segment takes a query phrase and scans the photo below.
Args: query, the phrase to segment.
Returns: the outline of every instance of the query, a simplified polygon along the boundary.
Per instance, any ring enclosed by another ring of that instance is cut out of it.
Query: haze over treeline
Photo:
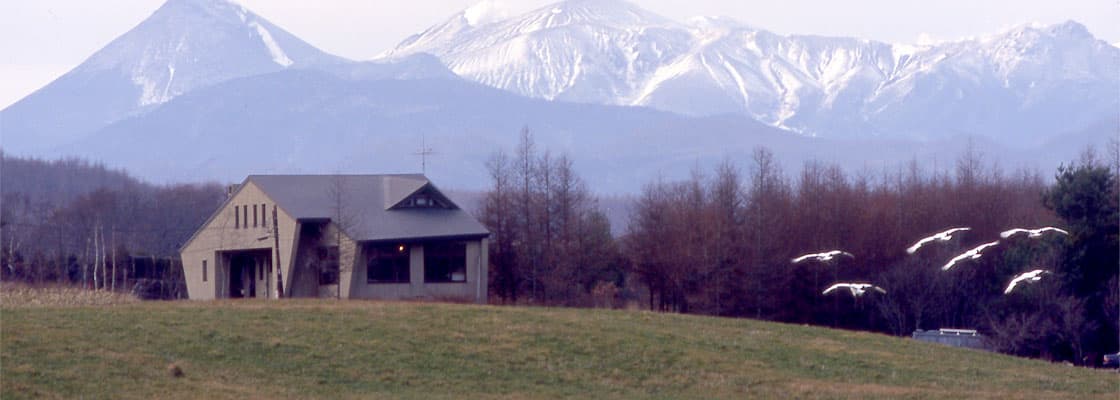
[[[770,149],[757,148],[749,159],[729,159],[712,169],[694,169],[688,179],[647,181],[640,195],[629,199],[626,226],[613,228],[602,204],[566,155],[542,147],[526,129],[516,149],[495,151],[486,166],[492,186],[477,200],[474,212],[491,230],[491,297],[502,303],[584,307],[625,307],[814,324],[906,335],[917,329],[970,327],[989,335],[995,348],[1010,353],[1081,362],[1087,355],[1116,350],[1118,298],[1118,149],[1114,141],[1103,156],[1089,151],[1056,171],[1004,170],[974,149],[961,154],[950,169],[936,170],[916,162],[893,170],[848,171],[828,163],[808,162],[798,171],[782,170]],[[49,161],[3,157],[2,279],[36,283],[55,282],[127,292],[128,255],[177,258],[177,248],[226,199],[222,183],[154,186],[96,164],[74,159]],[[933,244],[909,256],[904,250],[920,238],[953,226],[972,228],[950,242]],[[869,282],[884,288],[887,293],[821,295],[821,290],[835,282]],[[997,240],[1001,243],[980,258],[943,272],[940,267],[949,259],[980,244]],[[856,256],[833,263],[790,263],[796,255],[840,248]],[[1069,236],[999,238],[1001,230],[1055,226],[1068,230]],[[1054,272],[1036,284],[1025,284],[1006,296],[1003,291],[1012,277],[1035,268]]]

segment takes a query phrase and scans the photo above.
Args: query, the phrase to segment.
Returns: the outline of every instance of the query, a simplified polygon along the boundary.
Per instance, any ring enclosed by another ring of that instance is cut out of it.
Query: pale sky
[[[635,4],[669,18],[681,20],[700,15],[730,16],[748,24],[783,34],[816,34],[834,36],[852,36],[896,43],[914,43],[925,40],[950,40],[996,33],[1024,23],[1051,24],[1073,19],[1086,25],[1095,36],[1111,43],[1120,43],[1120,0],[783,0],[631,0]],[[163,0],[4,0],[0,4],[0,108],[8,106],[76,66],[106,44],[138,24],[160,6]],[[325,51],[352,59],[369,59],[409,36],[437,23],[478,1],[468,0],[234,0],[270,21]],[[548,0],[501,0],[512,12],[521,12],[553,2]]]

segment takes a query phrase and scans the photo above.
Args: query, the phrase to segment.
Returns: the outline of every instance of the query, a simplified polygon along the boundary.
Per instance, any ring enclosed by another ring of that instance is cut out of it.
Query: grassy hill
[[[294,301],[147,302],[101,306],[2,306],[0,314],[0,398],[419,398],[828,398],[1118,398],[1120,374],[945,347],[879,335],[764,322],[643,312],[478,306],[446,304],[300,300]],[[172,363],[183,372],[178,378],[168,371]]]

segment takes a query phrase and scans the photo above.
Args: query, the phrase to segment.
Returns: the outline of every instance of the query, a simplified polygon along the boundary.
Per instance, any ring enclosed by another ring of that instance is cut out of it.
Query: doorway
[[[230,263],[230,288],[229,292],[231,298],[256,297],[256,280],[255,278],[257,266],[254,257],[245,253],[239,253],[232,257]]]
[[[271,281],[271,255],[268,249],[240,251],[227,253],[228,267],[228,285],[227,298],[246,298],[267,297]]]

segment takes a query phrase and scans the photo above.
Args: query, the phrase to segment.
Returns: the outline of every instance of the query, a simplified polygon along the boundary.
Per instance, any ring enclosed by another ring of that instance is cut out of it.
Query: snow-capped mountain
[[[342,63],[347,60],[326,54],[239,5],[223,0],[169,0],[147,19],[94,54],[77,67],[48,85],[0,112],[4,150],[19,153],[60,144],[112,122],[168,101],[191,90],[235,78],[296,68]]]
[[[470,80],[535,98],[609,104],[621,104],[640,89],[641,83],[650,79],[659,67],[677,58],[689,49],[691,37],[673,22],[625,2],[613,0],[573,0],[540,9],[515,18],[481,23],[475,18],[476,8],[464,10],[443,23],[407,39],[385,55],[390,57],[425,52],[436,55],[455,73]]]
[[[860,39],[794,35],[786,37],[724,18],[698,18],[683,23],[668,20],[621,0],[568,0],[510,18],[482,21],[472,19],[473,8],[406,40],[383,56],[398,56],[423,52],[434,54],[458,75],[483,84],[536,98],[605,104],[646,106],[692,115],[745,114],[764,123],[812,135],[828,136],[897,135],[926,138],[965,134],[1036,140],[1114,116],[1120,92],[1119,49],[1093,37],[1082,25],[1072,22],[1045,27],[1025,26],[994,36],[929,46],[896,45]]]
[[[644,182],[729,158],[746,160],[757,145],[771,148],[788,167],[809,160],[836,162],[846,168],[884,168],[909,160],[948,160],[960,152],[962,135],[977,135],[975,143],[1006,165],[1050,168],[1075,156],[1084,146],[1115,135],[1120,119],[1119,49],[1094,38],[1079,23],[1022,27],[994,36],[928,46],[901,46],[859,39],[780,35],[723,18],[698,18],[684,22],[670,21],[620,0],[570,0],[511,18],[485,2],[406,40],[374,61],[354,62],[326,54],[241,7],[223,0],[170,0],[153,15],[54,82],[0,112],[0,150],[16,155],[91,157],[155,181],[230,179],[252,172],[415,171],[412,153],[422,135],[440,145],[444,177],[475,189],[485,184],[484,161],[493,150],[514,145],[519,129],[528,126],[546,148],[569,153],[599,191],[633,191]]]

